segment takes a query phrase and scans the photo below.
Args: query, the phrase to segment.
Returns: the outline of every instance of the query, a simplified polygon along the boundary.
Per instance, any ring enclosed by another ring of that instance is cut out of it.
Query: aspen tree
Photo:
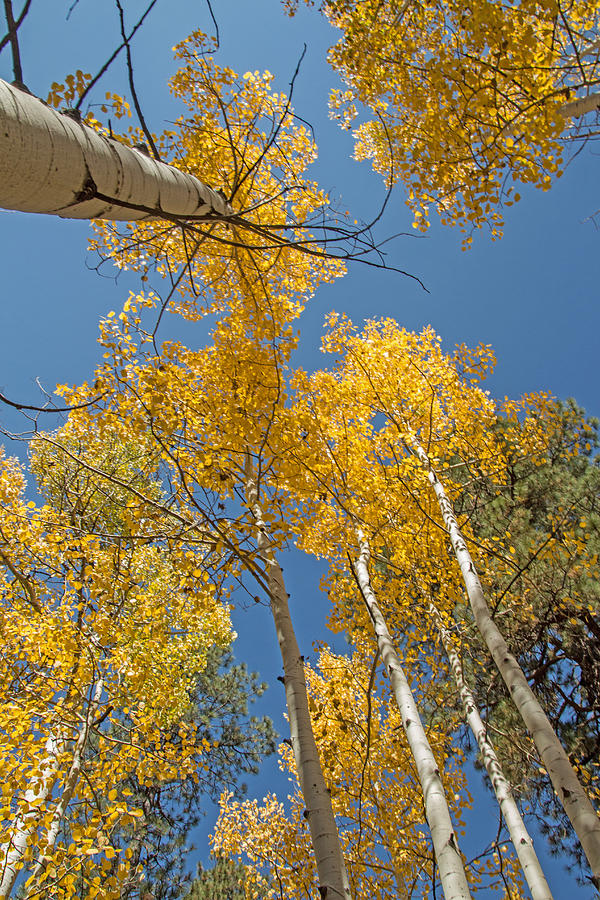
[[[574,403],[546,402],[531,407],[531,413],[547,424],[547,448],[541,458],[519,454],[514,444],[515,420],[523,415],[508,406],[496,429],[508,470],[506,476],[464,483],[462,498],[456,497],[455,512],[469,516],[471,529],[508,562],[487,567],[481,575],[488,597],[503,597],[498,608],[505,639],[519,661],[591,799],[598,798],[598,773],[592,761],[598,758],[598,682],[599,646],[597,633],[598,613],[598,505],[597,426]],[[585,857],[554,790],[550,787],[530,737],[516,739],[517,715],[500,678],[485,685],[478,668],[472,670],[476,691],[485,691],[489,725],[497,736],[498,749],[511,780],[527,803],[544,816],[548,843],[585,870]],[[472,640],[485,652],[477,632],[471,627]]]
[[[99,678],[93,688],[91,700],[87,708],[84,720],[73,746],[71,762],[65,777],[60,797],[52,814],[49,826],[42,838],[43,856],[40,855],[31,875],[31,891],[35,892],[37,879],[42,873],[46,864],[46,860],[51,858],[66,812],[72,799],[81,776],[83,763],[83,757],[86,751],[91,727],[98,713],[103,692],[103,679]],[[0,884],[0,896],[3,888]],[[10,892],[10,887],[6,892],[7,896]]]
[[[308,298],[318,285],[344,273],[343,261],[330,258],[313,244],[326,234],[321,223],[327,223],[329,198],[317,183],[306,176],[308,166],[316,159],[317,149],[311,131],[295,117],[289,97],[272,89],[273,75],[269,71],[239,73],[215,63],[206,36],[197,30],[174,48],[179,68],[171,83],[171,91],[186,110],[158,140],[162,154],[180,168],[218,186],[236,210],[226,225],[187,221],[183,230],[181,224],[162,221],[131,223],[120,228],[108,223],[97,224],[98,237],[90,244],[102,259],[111,258],[119,268],[133,269],[146,276],[151,269],[168,283],[170,291],[168,309],[188,317],[206,312],[224,314],[232,303],[262,302],[268,292],[271,307],[295,303],[294,294]]]
[[[355,132],[355,159],[369,159],[390,185],[399,180],[404,184],[415,227],[423,231],[429,226],[429,209],[436,209],[445,223],[458,223],[470,242],[472,229],[488,225],[494,237],[502,234],[503,218],[501,204],[510,205],[521,198],[512,183],[532,184],[544,190],[564,171],[564,141],[593,131],[593,119],[580,131],[575,119],[597,113],[600,103],[598,88],[600,53],[598,8],[594,0],[578,0],[567,7],[546,0],[508,4],[494,0],[476,0],[467,7],[462,1],[416,3],[406,0],[325,0],[320,7],[341,36],[329,53],[329,61],[346,85],[330,94],[332,114],[348,129],[359,119]],[[362,105],[372,117],[360,123]]]
[[[554,787],[577,834],[590,864],[595,880],[600,882],[600,820],[578,778],[544,711],[533,693],[523,672],[491,616],[475,566],[455,516],[452,505],[424,449],[409,433],[406,440],[427,471],[429,480],[435,492],[462,574],[475,621],[517,708],[534,741]]]
[[[505,776],[478,709],[475,698],[465,679],[461,660],[451,636],[440,617],[433,603],[429,611],[438,625],[439,634],[448,658],[467,722],[476,740],[487,773],[496,796],[516,853],[518,857],[533,900],[552,900],[552,895],[533,845],[533,842],[526,828],[509,784]]]
[[[58,437],[38,436],[36,454],[44,506],[22,500],[23,477],[15,463],[3,458],[0,468],[0,522],[3,646],[0,684],[3,698],[0,761],[5,801],[0,825],[2,897],[11,897],[17,877],[24,876],[29,896],[91,897],[118,897],[131,871],[130,852],[119,841],[118,829],[133,827],[142,814],[122,783],[132,771],[143,781],[193,777],[198,753],[193,729],[183,720],[195,672],[203,670],[209,648],[226,646],[232,640],[228,612],[212,589],[190,572],[185,555],[168,558],[152,542],[152,505],[120,506],[114,480],[103,482],[81,466],[66,473],[64,462],[85,433],[87,464],[111,460],[111,447],[90,430],[79,432],[71,427],[60,436],[67,448],[53,453]],[[144,483],[151,497],[156,488],[143,470],[135,472],[136,455],[131,446],[121,442],[117,469],[129,485]]]
[[[261,302],[249,289],[247,298],[231,297],[229,314],[215,325],[212,345],[194,352],[174,342],[157,357],[142,344],[138,348],[135,321],[138,303],[131,300],[119,326],[106,324],[103,334],[110,359],[97,376],[112,396],[105,411],[81,411],[82,422],[89,416],[98,428],[126,429],[130,436],[152,434],[174,489],[173,513],[197,527],[209,528],[231,578],[240,578],[246,570],[269,599],[283,658],[290,724],[313,839],[320,884],[330,896],[349,897],[349,890],[330,799],[312,734],[301,657],[293,631],[285,586],[275,553],[287,539],[290,529],[284,519],[286,495],[269,474],[278,442],[278,421],[286,401],[285,378],[288,357],[296,341],[288,324],[296,315],[300,304],[266,291],[262,303],[270,305],[270,316],[256,315],[256,302]],[[244,497],[245,515],[223,515],[236,496]],[[126,368],[112,360],[127,360]]]
[[[371,638],[360,637],[350,658],[338,655],[325,645],[319,647],[316,663],[305,667],[315,734],[331,788],[333,808],[342,813],[341,837],[354,895],[379,900],[398,900],[429,896],[437,883],[435,860],[425,830],[422,793],[414,762],[402,728],[400,712],[390,692],[389,683],[378,678],[379,656]],[[314,867],[306,867],[307,829],[302,814],[302,798],[296,787],[288,812],[272,793],[261,800],[238,802],[224,794],[213,843],[220,853],[243,860],[254,875],[254,883],[270,885],[273,900],[278,896],[312,898],[314,891]],[[514,858],[501,847],[504,882],[494,877],[487,861],[472,861],[471,878],[474,888],[487,891],[486,896],[503,896],[524,897]],[[460,751],[450,745],[443,726],[432,726],[428,734],[436,757],[444,771],[445,788],[452,797],[464,793],[465,779],[460,764]],[[293,753],[287,744],[280,745],[281,762],[297,784]]]
[[[370,557],[369,544],[360,530],[357,535],[360,552],[353,564],[361,593],[371,616],[382,660],[386,667],[396,701],[401,712],[403,725],[416,765],[423,794],[427,820],[430,829],[444,895],[449,900],[453,898],[467,898],[471,896],[466,878],[455,829],[452,824],[438,768],[421,721],[410,687],[395,649],[371,584],[368,568]]]
[[[446,897],[469,897],[470,893],[461,858],[455,829],[452,824],[437,765],[429,744],[408,682],[372,587],[368,569],[370,554],[368,541],[358,526],[356,533],[359,545],[359,553],[353,565],[359,587],[370,614],[382,659],[385,663],[419,775],[429,825],[431,832],[442,883]],[[307,455],[299,458],[300,466],[307,466],[308,474],[303,480],[310,482],[316,467],[321,469],[315,487],[302,484],[301,491],[323,492],[322,501],[329,495],[350,526],[354,515],[365,515],[365,502],[360,490],[365,491],[366,472],[356,460],[352,445],[361,451],[360,439],[344,421],[339,428],[327,415],[327,405],[332,404],[336,417],[344,419],[344,409],[337,406],[335,397],[326,398],[323,392],[317,401],[313,392],[314,416],[301,414],[295,427],[303,430],[307,447]],[[317,535],[315,543],[303,542],[304,547],[314,547],[314,551],[328,556],[335,555],[335,530],[317,514],[315,530]],[[368,434],[363,434],[363,439],[368,445]]]
[[[282,570],[269,546],[268,534],[260,504],[256,478],[249,454],[246,454],[245,489],[247,502],[257,531],[257,546],[265,567],[269,599],[284,667],[284,681],[292,744],[301,792],[304,799],[314,852],[321,896],[325,898],[331,897],[350,898],[351,894],[332,808],[330,794],[325,783],[310,718],[303,663],[292,624]]]
[[[170,83],[173,95],[186,109],[154,142],[164,163],[144,150],[145,134],[136,127],[116,136],[91,113],[82,119],[74,104],[89,78],[80,70],[63,84],[53,83],[46,103],[4,82],[0,83],[0,121],[4,122],[0,140],[0,207],[94,219],[98,237],[90,243],[102,262],[112,258],[118,267],[138,270],[146,280],[150,269],[169,282],[167,308],[190,314],[197,305],[201,311],[221,312],[232,296],[239,297],[269,281],[271,290],[286,294],[290,272],[297,283],[306,271],[317,285],[343,272],[343,259],[353,256],[349,236],[364,254],[369,241],[341,221],[346,215],[331,213],[329,198],[305,173],[318,152],[310,129],[297,118],[287,95],[272,90],[272,73],[247,72],[241,75],[214,62],[211,41],[197,30],[174,48],[180,68]],[[102,110],[119,119],[131,114],[124,98],[109,94]]]
[[[9,897],[17,879],[27,847],[31,831],[36,825],[36,809],[47,801],[56,776],[57,759],[59,751],[55,734],[50,733],[46,739],[39,772],[31,778],[30,786],[24,792],[23,810],[18,812],[14,820],[11,837],[3,854],[1,865],[0,897],[5,898]]]
[[[486,430],[486,422],[494,423],[494,406],[487,395],[458,376],[458,357],[453,361],[443,355],[432,332],[424,332],[421,340],[397,329],[393,322],[370,323],[362,337],[355,336],[349,323],[343,319],[328,339],[328,347],[345,353],[340,384],[347,380],[346,390],[357,394],[363,407],[387,417],[374,442],[379,445],[378,462],[391,453],[400,477],[422,511],[418,472],[411,468],[411,456],[420,467],[434,493],[462,575],[475,621],[534,741],[554,786],[576,831],[596,877],[600,860],[600,822],[543,710],[490,614],[473,560],[454,514],[452,504],[431,460],[430,452],[450,460],[455,452],[459,457],[476,455],[497,467],[500,450]],[[489,366],[489,352],[485,347],[479,362],[463,350],[459,354],[476,378]],[[524,436],[529,430],[530,452],[543,450],[543,433],[533,420],[523,426]],[[394,449],[394,443],[408,457],[402,459]],[[434,449],[428,453],[423,447],[426,442]]]
[[[232,214],[231,207],[218,193],[195,177],[152,158],[148,154],[102,134],[87,124],[82,118],[60,113],[29,93],[0,80],[0,207],[38,213],[55,214],[65,218],[131,220],[159,217],[193,218],[202,221],[222,221]]]

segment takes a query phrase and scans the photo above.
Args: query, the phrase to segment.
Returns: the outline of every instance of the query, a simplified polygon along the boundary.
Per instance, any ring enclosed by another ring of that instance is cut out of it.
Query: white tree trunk
[[[370,556],[369,545],[360,531],[358,537],[360,553],[353,566],[361,591],[373,622],[380,655],[387,670],[393,692],[401,714],[404,729],[417,770],[423,794],[427,821],[430,829],[445,900],[464,900],[471,897],[458,844],[456,833],[453,827],[437,764],[422,724],[414,698],[371,585],[368,567]]]
[[[290,727],[291,740],[301,789],[305,804],[317,869],[321,896],[327,900],[350,900],[351,894],[329,793],[324,780],[310,717],[304,668],[292,623],[282,571],[270,546],[259,502],[255,478],[247,465],[246,498],[257,529],[257,543],[265,568],[271,608],[283,662],[285,691]]]
[[[429,610],[437,623],[438,630],[453,673],[454,680],[458,689],[466,720],[477,742],[486,770],[491,782],[509,833],[512,842],[520,863],[533,900],[553,900],[551,892],[534,849],[532,840],[526,828],[509,784],[505,776],[478,710],[473,693],[465,681],[461,661],[448,632],[442,623],[433,604]]]
[[[66,218],[122,220],[126,221],[159,217],[164,214],[185,219],[200,217],[212,220],[231,216],[231,207],[217,192],[190,175],[155,160],[144,153],[104,136],[67,114],[59,112],[28,93],[0,80],[0,207],[28,212],[55,214]]]
[[[561,115],[565,118],[578,118],[590,112],[600,110],[600,93],[594,93],[562,105],[560,109]]]
[[[481,634],[524,722],[532,737],[555,790],[577,834],[589,862],[596,885],[600,885],[600,819],[596,813],[547,717],[532,691],[522,670],[492,618],[472,559],[454,514],[452,506],[437,476],[425,451],[414,438],[408,437],[407,442],[428,472],[428,478],[435,492],[440,508],[462,575],[477,628]]]
[[[74,746],[72,762],[43,844],[43,851],[39,858],[32,874],[34,888],[32,893],[34,897],[40,892],[35,887],[35,883],[45,866],[47,856],[53,851],[63,818],[71,800],[79,779],[81,772],[83,754],[87,744],[90,729],[101,699],[104,684],[103,679],[99,679],[94,689],[93,695],[86,712],[85,720],[81,727]]]
[[[27,848],[30,833],[39,817],[39,805],[49,797],[56,774],[60,743],[55,733],[51,733],[46,740],[45,755],[38,777],[32,780],[24,795],[23,802],[23,810],[17,814],[9,843],[5,844],[2,861],[0,865],[0,900],[7,900],[10,896],[19,872],[21,862]]]

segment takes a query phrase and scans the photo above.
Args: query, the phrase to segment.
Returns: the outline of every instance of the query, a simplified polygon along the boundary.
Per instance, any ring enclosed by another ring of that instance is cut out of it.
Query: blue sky
[[[430,293],[408,278],[353,265],[344,279],[322,289],[304,313],[299,361],[307,368],[323,364],[318,349],[324,314],[332,309],[347,312],[357,323],[366,318],[389,315],[411,330],[433,324],[449,350],[457,342],[493,344],[499,364],[487,387],[498,397],[545,389],[562,398],[573,396],[591,414],[600,415],[598,367],[600,322],[597,267],[600,256],[600,235],[591,216],[600,208],[598,169],[600,144],[588,144],[551,191],[521,190],[522,201],[506,213],[506,234],[501,242],[491,242],[483,232],[476,236],[472,250],[462,252],[459,232],[434,224],[426,237],[402,236],[389,245],[389,262],[421,277]],[[0,307],[0,391],[17,402],[38,403],[37,377],[51,391],[57,382],[77,383],[89,377],[100,354],[96,343],[98,318],[123,301],[133,280],[99,276],[86,253],[88,224],[0,211],[0,245],[2,300]],[[221,0],[214,6],[221,32],[220,62],[241,71],[267,68],[275,74],[275,87],[285,92],[305,42],[308,49],[296,87],[294,107],[315,128],[320,154],[311,174],[358,219],[369,220],[381,205],[385,190],[367,164],[351,161],[352,139],[327,118],[327,93],[336,80],[324,59],[334,34],[314,10],[301,9],[296,19],[288,20],[277,0]],[[79,0],[67,22],[66,14],[73,0],[36,0],[21,35],[24,78],[31,91],[45,98],[50,84],[78,68],[94,73],[119,42],[117,13],[110,0]],[[166,85],[174,69],[171,47],[195,28],[211,29],[206,5],[190,0],[160,0],[133,47],[140,100],[153,131],[159,131],[179,113]],[[235,616],[241,637],[235,652],[273,685],[264,702],[283,734],[283,691],[276,680],[281,668],[270,621],[255,607]],[[323,607],[317,592],[318,571],[291,558],[285,567],[300,639],[305,648],[322,635]],[[389,205],[379,236],[413,231],[400,188]],[[101,100],[106,90],[127,93],[123,59],[103,79],[96,99]],[[584,898],[592,895],[568,882],[555,867],[555,890]],[[252,788],[260,795],[276,784],[287,787],[272,767]],[[478,791],[477,829],[490,820],[490,838],[496,822]],[[0,408],[0,420],[12,430],[27,428],[27,424]],[[12,81],[9,54],[0,54],[0,76]],[[130,0],[126,9],[130,23],[147,4]],[[190,346],[205,339],[199,328],[185,336]],[[23,453],[23,445],[13,445],[10,452]]]

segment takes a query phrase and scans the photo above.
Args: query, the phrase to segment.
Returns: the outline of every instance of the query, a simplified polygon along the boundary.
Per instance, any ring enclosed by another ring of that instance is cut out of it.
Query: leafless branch
[[[206,0],[207,7],[211,18],[215,28],[215,49],[219,49],[220,45],[220,35],[218,23],[214,13],[212,5],[211,0]]]
[[[128,36],[126,41],[122,42],[113,53],[95,76],[86,87],[78,99],[74,109],[80,109],[85,98],[112,64],[122,50],[127,46],[127,42],[130,42],[145,20],[148,15],[155,5],[158,0],[152,0]]]
[[[18,410],[27,410],[39,412],[54,413],[68,413],[73,410],[85,408],[91,406],[96,403],[105,396],[106,391],[91,400],[77,405],[66,407],[51,407],[47,406],[41,407],[19,403],[9,399],[0,392],[0,401]]]
[[[138,117],[139,121],[153,154],[154,158],[160,161],[160,155],[157,149],[152,135],[148,127],[143,114],[137,93],[134,80],[130,40],[126,33],[123,7],[120,0],[115,0],[119,14],[121,34],[126,51],[128,78],[133,101]]]
[[[12,50],[14,79],[17,86],[24,86],[22,69],[18,39],[18,30],[29,10],[31,0],[27,0],[19,17],[15,22],[12,5],[12,0],[4,0],[4,5],[8,31],[7,35],[0,42],[0,52],[7,43],[10,42]]]

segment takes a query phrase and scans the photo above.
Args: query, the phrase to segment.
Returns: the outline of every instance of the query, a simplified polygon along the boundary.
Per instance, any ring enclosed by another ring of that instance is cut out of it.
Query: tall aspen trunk
[[[434,490],[463,578],[475,622],[522,718],[533,739],[556,792],[577,834],[590,865],[596,886],[600,886],[600,818],[596,813],[547,717],[532,691],[524,674],[491,616],[477,572],[458,524],[451,503],[424,450],[415,438],[408,437],[405,441],[427,470],[429,480]]]
[[[300,786],[305,804],[318,875],[320,893],[323,900],[351,900],[351,894],[329,792],[325,784],[311,723],[303,662],[293,628],[282,571],[270,546],[259,500],[256,481],[250,467],[248,454],[246,470],[246,498],[257,529],[257,543],[265,568],[270,603],[283,663],[284,681],[292,744]]]
[[[432,603],[430,611],[437,623],[438,630],[453,673],[454,680],[458,689],[466,720],[476,740],[488,775],[492,785],[512,842],[520,863],[533,900],[553,900],[552,894],[548,885],[531,839],[522,818],[508,781],[505,776],[478,710],[473,693],[465,681],[461,661],[448,632],[442,623],[438,613]]]
[[[43,871],[46,863],[46,857],[53,851],[61,824],[80,777],[84,751],[88,742],[89,732],[101,698],[104,684],[103,679],[99,679],[94,689],[92,697],[87,710],[85,720],[78,734],[73,750],[73,758],[58,802],[45,838],[43,842],[43,851],[32,873],[33,894],[37,895],[38,891],[35,887],[35,882]]]
[[[360,531],[358,537],[360,553],[354,564],[354,570],[364,599],[373,622],[380,655],[386,667],[393,692],[401,714],[404,729],[417,770],[423,794],[427,821],[431,834],[445,900],[464,900],[471,897],[455,831],[451,819],[437,764],[422,724],[414,698],[371,585],[368,567],[370,556],[369,545]]]
[[[14,824],[12,837],[5,847],[0,867],[0,900],[7,900],[10,896],[15,884],[23,857],[26,851],[30,834],[39,816],[39,805],[48,799],[56,776],[60,743],[55,733],[51,733],[46,740],[45,749],[45,756],[38,776],[32,780],[23,797],[24,811],[17,813]]]
[[[68,218],[121,220],[125,221],[158,218],[163,214],[184,219],[217,219],[232,216],[232,209],[222,196],[193,176],[155,160],[139,150],[130,148],[118,141],[102,135],[80,121],[78,116],[59,112],[32,95],[0,79],[0,207],[28,212],[54,214]]]

